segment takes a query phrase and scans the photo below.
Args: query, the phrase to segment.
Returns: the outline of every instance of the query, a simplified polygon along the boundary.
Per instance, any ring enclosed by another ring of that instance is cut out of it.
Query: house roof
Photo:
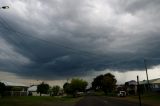
[[[160,78],[156,80],[151,83],[159,83],[160,85]]]
[[[9,86],[22,87],[27,87],[29,86],[19,83],[12,82],[6,81],[0,81],[0,82],[5,84],[5,86]]]
[[[158,79],[153,79],[149,80],[149,83],[152,84],[160,83],[160,78],[156,78]],[[143,80],[143,81],[138,82],[141,84],[147,84],[148,83],[147,80]]]
[[[35,85],[30,87],[29,86],[28,91],[36,92],[37,90],[37,86]]]
[[[137,85],[137,82],[134,80],[132,80],[127,82],[129,83],[127,84],[132,85]]]

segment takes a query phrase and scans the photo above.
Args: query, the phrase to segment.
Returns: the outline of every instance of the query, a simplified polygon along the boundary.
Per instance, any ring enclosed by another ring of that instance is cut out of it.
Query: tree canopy
[[[53,96],[57,96],[60,90],[60,86],[56,85],[57,86],[53,86],[52,90],[53,94]]]
[[[4,95],[4,91],[5,93],[6,88],[5,84],[0,82],[0,94],[3,98]]]
[[[44,83],[43,81],[42,83],[37,86],[37,92],[40,93],[40,97],[41,95],[42,94],[47,94],[49,89],[49,85]]]
[[[73,79],[72,78],[71,83],[65,83],[63,87],[65,92],[68,94],[70,94],[75,95],[77,91],[78,92],[84,92],[88,84],[87,82],[81,79],[76,78],[78,79]]]
[[[94,77],[94,81],[92,83],[92,88],[96,90],[101,89],[102,89],[103,82],[102,84],[104,75],[101,75],[97,76],[95,79]]]
[[[92,83],[92,88],[96,90],[103,90],[107,95],[108,92],[112,92],[115,88],[116,83],[117,81],[115,77],[115,76],[110,73],[108,73],[104,75],[100,75],[95,78],[94,79]]]
[[[63,88],[64,92],[68,94],[72,94],[73,92],[71,91],[73,91],[70,83],[66,82],[63,86]]]

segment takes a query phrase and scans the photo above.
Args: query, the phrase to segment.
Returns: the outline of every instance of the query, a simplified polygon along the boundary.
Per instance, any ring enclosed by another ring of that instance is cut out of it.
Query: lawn
[[[142,103],[149,104],[151,104],[157,106],[160,104],[160,95],[144,95],[140,97],[142,98],[141,99]],[[128,99],[135,100],[139,100],[138,97],[139,96],[130,96],[126,98]]]
[[[82,100],[82,97],[78,98],[64,97],[46,97],[42,96],[44,97],[36,96],[26,96],[22,97],[8,97],[0,98],[0,106],[74,106],[76,102],[78,102],[81,98]]]
[[[143,104],[147,104],[151,106],[160,106],[160,95],[156,94],[157,95],[145,95],[141,96],[141,100]],[[135,102],[139,102],[139,97],[137,96],[128,96],[124,97],[112,97],[110,98],[121,100]]]

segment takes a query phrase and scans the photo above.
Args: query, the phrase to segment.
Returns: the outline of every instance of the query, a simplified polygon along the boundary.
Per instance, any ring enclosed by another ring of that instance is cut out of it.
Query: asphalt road
[[[86,96],[85,98],[78,102],[75,106],[139,106],[139,104],[138,103],[130,102],[123,101],[119,100],[110,99],[94,96]],[[145,106],[147,105],[143,105],[141,106]]]

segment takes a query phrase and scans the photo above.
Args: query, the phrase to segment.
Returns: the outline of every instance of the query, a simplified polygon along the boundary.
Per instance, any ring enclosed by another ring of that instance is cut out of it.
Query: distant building
[[[156,78],[158,79],[153,79],[149,80],[149,87],[148,84],[147,80],[140,81],[141,89],[141,91],[142,89],[144,93],[145,92],[149,89],[154,92],[160,92],[160,78]]]
[[[29,87],[27,91],[29,96],[39,96],[41,94],[37,93],[37,85],[32,85],[34,86]]]
[[[30,86],[27,90],[28,97],[29,96],[40,96],[40,93],[37,93],[37,85],[34,85]],[[41,94],[41,96],[50,96],[49,92],[48,94]]]
[[[5,84],[6,88],[5,96],[6,95],[7,96],[27,96],[27,90],[28,86],[20,83],[11,82],[7,81],[0,81],[0,82]]]
[[[137,94],[137,82],[134,80],[130,80],[132,81],[125,82],[125,84],[126,90],[128,95],[133,95]]]

